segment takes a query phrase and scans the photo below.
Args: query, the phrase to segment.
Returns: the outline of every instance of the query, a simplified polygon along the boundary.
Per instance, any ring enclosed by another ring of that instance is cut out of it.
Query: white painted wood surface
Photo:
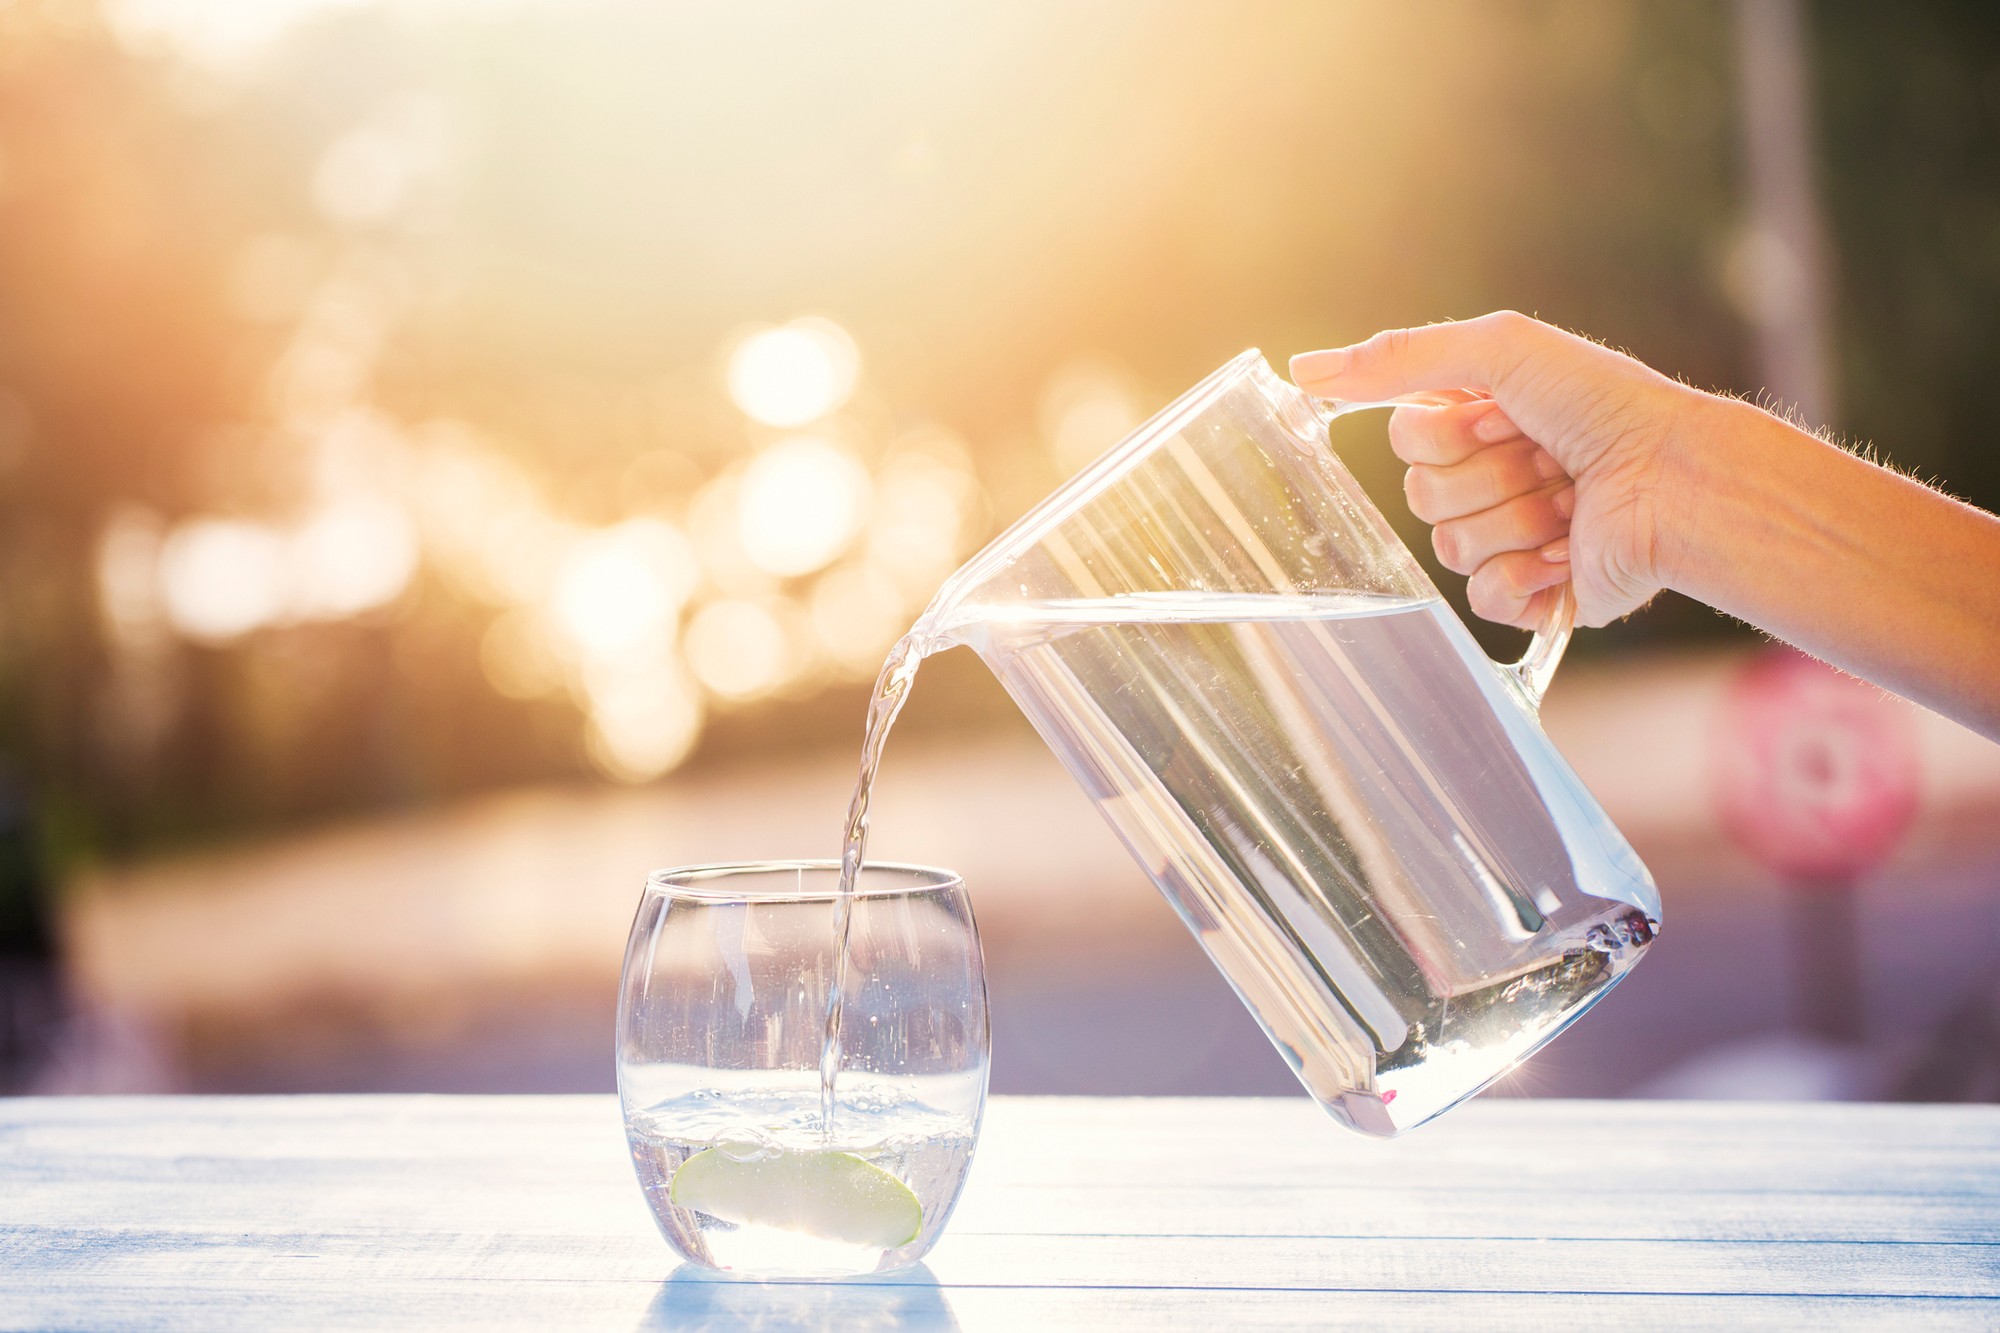
[[[678,1271],[636,1189],[611,1097],[379,1097],[26,1099],[0,1102],[0,1329],[440,1328],[1419,1328],[2000,1327],[2000,1108],[1498,1101],[1474,1103],[1405,1139],[1383,1144],[1341,1131],[1304,1100],[996,1099],[958,1216],[924,1267],[894,1278],[838,1284],[728,1283]]]

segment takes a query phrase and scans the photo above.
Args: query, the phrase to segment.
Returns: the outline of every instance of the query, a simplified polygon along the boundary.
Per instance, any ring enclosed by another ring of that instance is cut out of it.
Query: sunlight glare
[[[360,0],[198,0],[106,0],[103,17],[127,49],[147,53],[164,48],[208,66],[229,67],[247,63],[303,21],[323,11],[357,4]]]
[[[443,110],[434,99],[408,95],[386,105],[378,113],[334,140],[321,154],[311,180],[313,200],[331,221],[353,225],[378,223],[393,217],[407,205],[416,187],[445,163],[447,152]]]
[[[1118,367],[1095,358],[1082,358],[1065,365],[1051,378],[1042,395],[1039,414],[1042,432],[1055,464],[1066,475],[1079,470],[1132,431],[1143,420],[1139,397],[1127,374]]]

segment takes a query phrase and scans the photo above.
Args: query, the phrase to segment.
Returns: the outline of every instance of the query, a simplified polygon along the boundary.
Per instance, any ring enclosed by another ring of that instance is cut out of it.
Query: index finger
[[[1489,393],[1525,360],[1530,344],[1550,326],[1508,310],[1464,321],[1385,331],[1351,347],[1304,353],[1293,358],[1289,366],[1294,382],[1312,395],[1357,401],[1378,401],[1424,391],[1467,389]]]

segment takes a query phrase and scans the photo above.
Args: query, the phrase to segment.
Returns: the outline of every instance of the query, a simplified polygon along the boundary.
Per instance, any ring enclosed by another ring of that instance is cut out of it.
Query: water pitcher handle
[[[1573,633],[1576,606],[1571,583],[1559,585],[1546,623],[1535,631],[1523,656],[1513,663],[1499,667],[1532,710],[1537,710]],[[1307,396],[1317,414],[1325,424],[1352,412],[1406,406],[1451,406],[1468,400],[1463,394],[1419,392],[1388,400],[1361,402]]]
[[[1523,656],[1515,663],[1503,665],[1501,669],[1520,690],[1531,708],[1538,710],[1556,668],[1571,638],[1574,626],[1576,606],[1572,585],[1567,580],[1554,590],[1556,594],[1546,622],[1534,633]]]

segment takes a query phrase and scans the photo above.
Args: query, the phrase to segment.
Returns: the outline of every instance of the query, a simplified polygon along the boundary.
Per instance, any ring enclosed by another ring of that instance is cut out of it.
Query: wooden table
[[[1594,1327],[2000,1327],[2000,1108],[1482,1101],[1393,1144],[1341,1131],[1304,1100],[996,1099],[958,1216],[924,1267],[897,1277],[839,1284],[727,1282],[679,1270],[639,1198],[611,1097],[390,1097],[26,1099],[0,1102],[0,1328],[781,1328],[1294,1327],[1543,1329]]]

